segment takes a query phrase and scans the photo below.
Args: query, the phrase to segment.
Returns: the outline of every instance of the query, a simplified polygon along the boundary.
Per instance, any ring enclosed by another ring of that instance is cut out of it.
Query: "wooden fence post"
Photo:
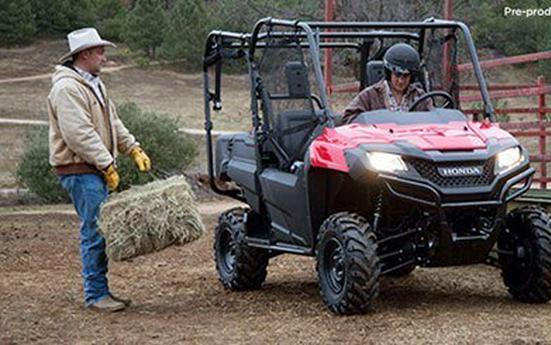
[[[543,76],[539,76],[537,79],[538,93],[538,118],[540,134],[539,139],[539,153],[541,157],[546,157],[546,136],[544,123],[545,119],[545,103],[546,105],[545,98],[546,96],[544,88],[545,88],[545,81]],[[540,184],[541,188],[546,189],[547,184],[546,180],[547,169],[546,168],[547,163],[544,158],[541,163],[540,172],[542,180]]]
[[[332,48],[326,48],[324,54],[324,79],[327,93],[330,97],[333,92],[333,84],[332,80],[333,70],[333,53]],[[325,12],[324,17],[325,21],[334,21],[334,16],[335,0],[325,0]],[[330,29],[325,29],[326,32],[333,31]],[[326,40],[329,41],[329,39]]]

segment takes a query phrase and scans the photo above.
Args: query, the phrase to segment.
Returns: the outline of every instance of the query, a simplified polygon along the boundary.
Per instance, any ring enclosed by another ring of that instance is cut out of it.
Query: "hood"
[[[479,149],[487,149],[502,141],[504,142],[517,141],[507,132],[500,129],[498,124],[466,121],[454,121],[440,124],[414,124],[400,125],[393,123],[369,124],[353,124],[332,128],[324,128],[323,133],[314,140],[309,149],[310,162],[313,167],[325,168],[345,172],[349,172],[349,167],[345,152],[355,149],[363,145],[383,146],[388,145],[401,146],[406,143],[423,151],[473,151]]]
[[[472,150],[485,148],[489,138],[504,139],[513,137],[508,133],[500,129],[497,123],[466,122],[458,121],[445,124],[399,125],[393,123],[372,125],[353,124],[326,130],[319,139],[349,147],[356,147],[361,144],[389,144],[406,141],[424,151],[430,150],[449,151]]]
[[[84,78],[78,73],[74,70],[66,66],[60,65],[56,66],[56,67],[51,79],[52,80],[52,84],[54,84],[60,80],[66,78],[70,78],[78,81],[86,85],[86,82]]]

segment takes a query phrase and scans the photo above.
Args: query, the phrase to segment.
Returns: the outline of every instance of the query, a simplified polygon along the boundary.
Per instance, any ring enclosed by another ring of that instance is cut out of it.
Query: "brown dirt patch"
[[[52,82],[48,79],[37,80],[13,83],[5,84],[0,84],[0,116],[7,118],[25,119],[48,120],[46,103],[46,99]]]
[[[217,218],[213,214],[204,217],[209,233],[197,242],[181,247],[176,247],[126,263],[110,264],[110,280],[113,291],[133,298],[134,305],[124,312],[111,315],[96,314],[83,308],[78,247],[78,221],[75,216],[59,214],[0,215],[0,343],[49,343],[172,344],[176,343],[219,344],[235,343],[252,344],[264,343],[299,344],[322,343],[395,344],[447,344],[452,343],[475,344],[551,344],[551,310],[549,305],[526,305],[515,302],[506,293],[497,270],[482,266],[463,268],[419,269],[406,279],[384,280],[376,312],[362,316],[338,317],[330,314],[323,305],[319,296],[313,259],[286,255],[271,260],[266,286],[260,291],[237,293],[224,290],[218,282],[211,255],[213,227]]]
[[[105,74],[102,78],[109,87],[112,97],[117,103],[130,102],[136,102],[143,110],[164,113],[173,118],[181,120],[182,125],[188,128],[197,128],[202,129],[204,125],[203,75],[198,73],[194,74],[177,73],[169,66],[151,66],[144,68],[135,68],[123,70],[116,73]],[[215,130],[246,130],[250,129],[249,98],[249,85],[247,77],[243,75],[236,76],[230,75],[223,78],[222,100],[223,106],[222,112],[212,112]]]
[[[15,78],[30,76],[51,72],[58,61],[59,58],[68,51],[68,45],[66,39],[40,39],[27,46],[19,48],[0,48],[0,79]],[[120,45],[117,49],[108,49],[109,58],[115,64],[123,64],[127,63],[131,60],[128,49],[124,45]]]
[[[49,70],[51,70],[57,61],[64,53],[68,49],[67,44],[64,40],[40,40],[35,43],[26,47],[9,49],[5,48],[0,49],[0,79],[12,78],[35,75],[33,74],[45,73]]]

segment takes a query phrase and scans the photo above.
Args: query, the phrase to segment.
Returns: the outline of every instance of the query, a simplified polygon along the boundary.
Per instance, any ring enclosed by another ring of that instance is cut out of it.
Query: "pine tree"
[[[0,2],[0,18],[3,18],[0,22],[0,44],[5,45],[12,45],[29,43],[36,30],[33,14],[31,10],[31,5],[29,0],[4,0]]]
[[[70,26],[68,31],[73,31],[73,30],[85,27],[96,27],[97,11],[96,6],[94,0],[70,0],[70,7],[69,11],[67,15],[69,18],[69,24]]]
[[[67,15],[70,11],[71,5],[69,0],[31,0],[32,10],[35,16],[37,31],[41,33],[67,33],[71,28],[70,20]]]
[[[167,23],[165,12],[162,7],[163,1],[159,0],[137,0],[135,7],[128,13],[126,24],[124,37],[126,42],[132,50],[142,50],[149,58],[155,58],[157,49],[163,42],[163,36]]]
[[[175,4],[171,11],[165,36],[165,41],[162,47],[162,53],[165,58],[172,59],[185,59],[189,64],[194,65],[200,64],[202,60],[202,55],[204,48],[204,42],[208,33],[208,17],[202,0],[176,0]]]
[[[95,0],[96,12],[97,19],[96,20],[96,25],[102,36],[108,39],[116,41],[122,41],[125,27],[127,12],[126,8],[123,5],[120,0]]]

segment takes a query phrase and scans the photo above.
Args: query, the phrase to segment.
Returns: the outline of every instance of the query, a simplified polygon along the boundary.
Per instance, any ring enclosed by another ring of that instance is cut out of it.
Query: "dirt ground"
[[[237,293],[224,290],[217,280],[212,257],[212,231],[218,213],[229,205],[212,202],[201,207],[209,233],[199,241],[180,247],[175,247],[125,263],[111,263],[110,268],[110,283],[113,292],[132,298],[134,303],[128,310],[115,314],[102,314],[84,309],[82,299],[78,245],[77,217],[67,212],[0,214],[0,344],[40,343],[45,344],[263,344],[309,344],[332,343],[375,344],[551,344],[551,309],[549,305],[528,305],[517,303],[510,298],[502,284],[499,272],[494,268],[479,266],[464,268],[418,269],[410,277],[383,281],[376,311],[363,316],[339,317],[327,311],[320,300],[313,258],[284,255],[272,259],[265,287],[258,291]]]

